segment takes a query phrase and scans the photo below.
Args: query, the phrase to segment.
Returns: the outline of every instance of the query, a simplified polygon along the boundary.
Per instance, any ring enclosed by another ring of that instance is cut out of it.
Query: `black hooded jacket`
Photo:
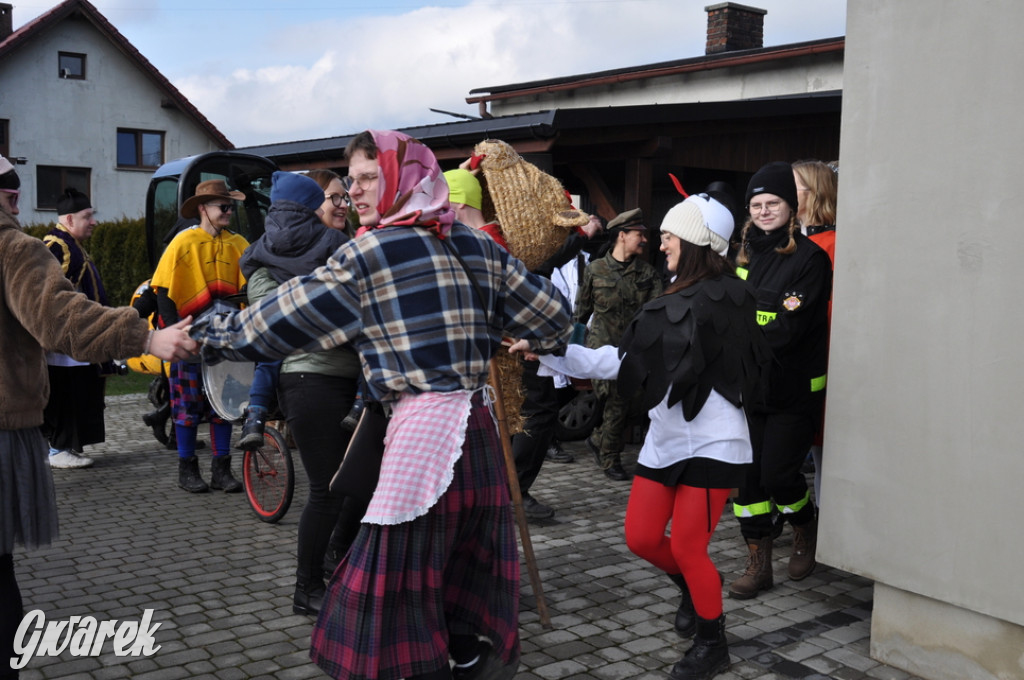
[[[280,283],[299,275],[307,274],[323,264],[349,237],[344,232],[326,227],[312,210],[296,202],[283,200],[272,204],[266,216],[265,233],[247,248],[240,259],[241,271],[248,280],[259,267],[266,267],[274,279]]]

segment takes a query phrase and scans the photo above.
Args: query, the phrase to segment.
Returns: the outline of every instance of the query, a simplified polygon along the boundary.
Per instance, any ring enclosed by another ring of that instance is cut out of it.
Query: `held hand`
[[[530,361],[535,361],[538,359],[538,355],[530,351],[529,342],[524,339],[520,339],[511,344],[508,350],[510,354],[522,354],[523,358]]]
[[[593,237],[602,230],[602,225],[600,219],[597,215],[591,215],[588,223],[581,228],[588,239]]]
[[[191,323],[193,317],[189,316],[166,328],[153,331],[149,346],[149,352],[161,359],[169,361],[183,360],[197,353],[199,345],[189,337],[186,329]]]
[[[475,157],[471,156],[457,166],[461,169],[467,170],[475,176],[479,176],[480,171],[479,162],[474,163]]]

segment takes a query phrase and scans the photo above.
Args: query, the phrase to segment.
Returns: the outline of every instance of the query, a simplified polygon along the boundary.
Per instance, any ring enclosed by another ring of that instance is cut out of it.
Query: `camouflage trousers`
[[[599,452],[601,469],[607,469],[617,463],[621,463],[621,453],[624,448],[624,435],[627,424],[634,410],[633,406],[640,393],[626,397],[619,393],[616,381],[594,380],[593,384],[597,396],[604,399],[602,422],[591,435],[591,440]]]

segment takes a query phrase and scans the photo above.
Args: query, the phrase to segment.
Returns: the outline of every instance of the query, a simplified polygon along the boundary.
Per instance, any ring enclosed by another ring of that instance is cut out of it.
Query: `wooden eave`
[[[689,73],[736,67],[746,65],[799,58],[813,55],[845,51],[845,36],[772,47],[721,53],[685,59],[577,75],[498,86],[475,88],[466,99],[467,103],[480,104],[481,114],[486,113],[486,102],[566,92],[591,87],[606,86]]]

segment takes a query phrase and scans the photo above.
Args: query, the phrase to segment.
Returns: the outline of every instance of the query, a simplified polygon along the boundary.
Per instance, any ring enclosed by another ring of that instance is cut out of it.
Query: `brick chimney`
[[[12,14],[13,10],[13,6],[8,3],[0,3],[0,41],[4,40],[12,34],[13,30],[13,18]]]
[[[704,7],[708,15],[706,54],[713,54],[729,51],[763,48],[763,26],[765,10],[730,2],[723,2]]]

